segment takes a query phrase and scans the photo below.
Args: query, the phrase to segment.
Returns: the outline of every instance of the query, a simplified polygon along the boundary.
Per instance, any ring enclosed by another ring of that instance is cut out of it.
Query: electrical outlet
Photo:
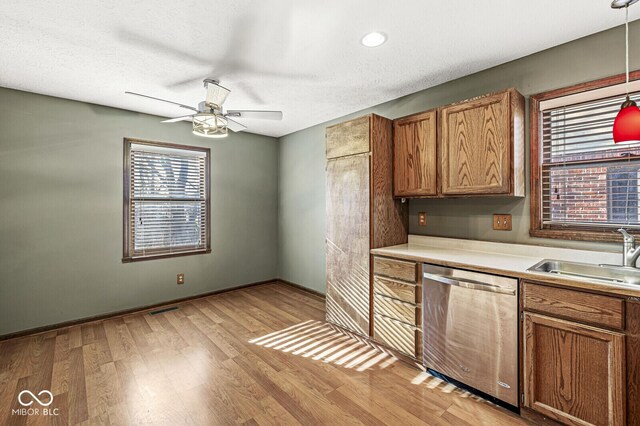
[[[497,230],[512,231],[512,218],[511,214],[493,214],[493,229]]]
[[[180,285],[184,284],[185,280],[185,278],[184,273],[181,273],[177,275],[177,284]]]
[[[427,224],[426,212],[419,212],[418,215],[418,225],[421,226],[426,226]]]

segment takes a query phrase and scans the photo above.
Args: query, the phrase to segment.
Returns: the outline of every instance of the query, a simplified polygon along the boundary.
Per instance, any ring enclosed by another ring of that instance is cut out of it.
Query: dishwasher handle
[[[457,279],[450,278],[442,275],[429,273],[425,272],[423,275],[425,279],[435,281],[442,284],[464,288],[502,294],[511,295],[515,296],[517,290],[489,284],[474,280],[455,278]]]

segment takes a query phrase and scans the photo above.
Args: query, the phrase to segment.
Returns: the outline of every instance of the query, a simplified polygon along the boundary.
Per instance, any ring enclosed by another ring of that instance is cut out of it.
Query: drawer
[[[398,299],[410,303],[420,304],[422,299],[422,286],[418,284],[403,282],[378,276],[374,276],[374,293]]]
[[[421,323],[421,307],[416,304],[404,302],[396,299],[377,294],[374,294],[374,313],[386,316],[407,323],[407,324],[420,327]]]
[[[374,314],[374,340],[390,347],[416,359],[420,359],[422,351],[422,333],[417,327],[411,326],[387,317],[378,314]]]
[[[414,283],[418,282],[418,265],[416,262],[399,260],[395,259],[380,257],[374,257],[373,268],[374,274],[382,275],[387,277],[394,278]]]
[[[524,309],[549,314],[553,316],[612,329],[624,330],[624,300],[619,298],[548,286],[525,282],[523,286],[523,299]]]

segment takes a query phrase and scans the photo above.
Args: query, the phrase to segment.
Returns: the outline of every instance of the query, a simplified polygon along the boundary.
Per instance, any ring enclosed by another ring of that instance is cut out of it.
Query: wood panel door
[[[508,91],[441,108],[441,139],[442,195],[452,195],[509,194],[511,189],[512,142],[511,133],[510,92]]]
[[[326,130],[326,155],[327,159],[335,158],[369,152],[371,151],[370,142],[371,115],[368,115],[328,127]]]
[[[371,233],[371,249],[406,243],[408,235],[408,203],[403,203],[393,195],[393,121],[373,114],[371,118],[371,151],[372,155],[371,164]]]
[[[365,336],[369,336],[370,311],[370,154],[362,154],[334,159],[327,162],[326,203],[327,224],[326,241],[327,281],[326,300],[326,316],[328,321]]]
[[[432,196],[437,195],[436,181],[437,177],[437,156],[436,109],[418,114],[394,120],[394,197],[409,197]]]
[[[625,425],[625,338],[623,334],[604,330],[589,326],[545,316],[525,312],[524,373],[525,405],[542,414],[563,423],[574,425]]]

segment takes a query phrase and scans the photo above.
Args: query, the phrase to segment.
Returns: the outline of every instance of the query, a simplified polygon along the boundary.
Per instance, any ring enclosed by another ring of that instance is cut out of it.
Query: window
[[[124,139],[124,248],[123,262],[181,255],[206,253],[210,252],[209,207],[209,149],[130,139]]]
[[[531,120],[531,235],[540,237],[608,241],[618,240],[616,229],[623,227],[640,232],[639,200],[640,172],[640,142],[614,144],[612,136],[613,122],[625,97],[624,77],[618,76],[564,89],[532,96],[530,108]],[[640,103],[640,81],[631,82],[631,98]],[[632,76],[634,80],[640,77],[640,73],[636,72]]]

